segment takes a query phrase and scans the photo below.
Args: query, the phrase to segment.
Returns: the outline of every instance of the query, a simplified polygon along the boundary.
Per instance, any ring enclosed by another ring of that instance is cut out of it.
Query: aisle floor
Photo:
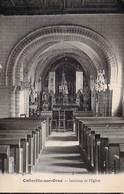
[[[83,156],[80,155],[79,147],[78,142],[75,137],[74,132],[64,132],[66,133],[58,132],[52,132],[41,155],[40,156],[38,161],[36,165],[33,170],[34,173],[53,173],[80,174],[88,173],[88,167],[85,160]]]

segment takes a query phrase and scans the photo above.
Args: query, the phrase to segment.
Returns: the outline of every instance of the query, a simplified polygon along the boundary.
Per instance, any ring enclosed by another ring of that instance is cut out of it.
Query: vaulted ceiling
[[[124,11],[124,0],[0,0],[0,14],[7,15],[36,15],[55,14],[73,14],[92,13],[123,13]]]

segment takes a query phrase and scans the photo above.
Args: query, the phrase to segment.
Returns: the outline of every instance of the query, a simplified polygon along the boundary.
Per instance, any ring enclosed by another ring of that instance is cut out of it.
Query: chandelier
[[[96,92],[99,92],[104,91],[108,88],[107,87],[105,76],[105,71],[103,70],[97,70],[97,76],[96,80],[94,80],[92,74],[90,77],[90,88],[92,92],[95,88]]]
[[[62,78],[62,91],[63,95],[67,95],[68,93],[68,89],[67,82],[65,78],[65,73],[63,73]]]

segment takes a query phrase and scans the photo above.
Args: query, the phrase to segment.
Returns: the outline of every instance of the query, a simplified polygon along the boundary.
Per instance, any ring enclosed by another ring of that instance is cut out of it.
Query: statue
[[[84,109],[83,108],[84,99],[82,91],[82,89],[79,89],[76,95],[76,103],[79,107],[80,110]]]
[[[29,109],[31,117],[33,115],[34,115],[37,110],[38,102],[38,93],[36,89],[34,88],[33,83],[30,83],[30,89],[29,102]]]
[[[48,105],[49,107],[48,103],[49,105],[48,98],[48,92],[47,91],[43,91],[42,98],[42,105],[43,103],[42,107],[44,111],[48,111]]]

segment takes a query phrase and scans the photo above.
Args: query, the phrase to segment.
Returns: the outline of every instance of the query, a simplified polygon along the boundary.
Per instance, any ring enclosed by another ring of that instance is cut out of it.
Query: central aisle
[[[41,155],[40,156],[38,161],[35,167],[34,168],[33,172],[38,173],[69,173],[81,174],[88,173],[88,168],[86,163],[84,159],[80,155],[78,143],[73,132],[64,132],[66,133],[58,132],[52,132]]]

